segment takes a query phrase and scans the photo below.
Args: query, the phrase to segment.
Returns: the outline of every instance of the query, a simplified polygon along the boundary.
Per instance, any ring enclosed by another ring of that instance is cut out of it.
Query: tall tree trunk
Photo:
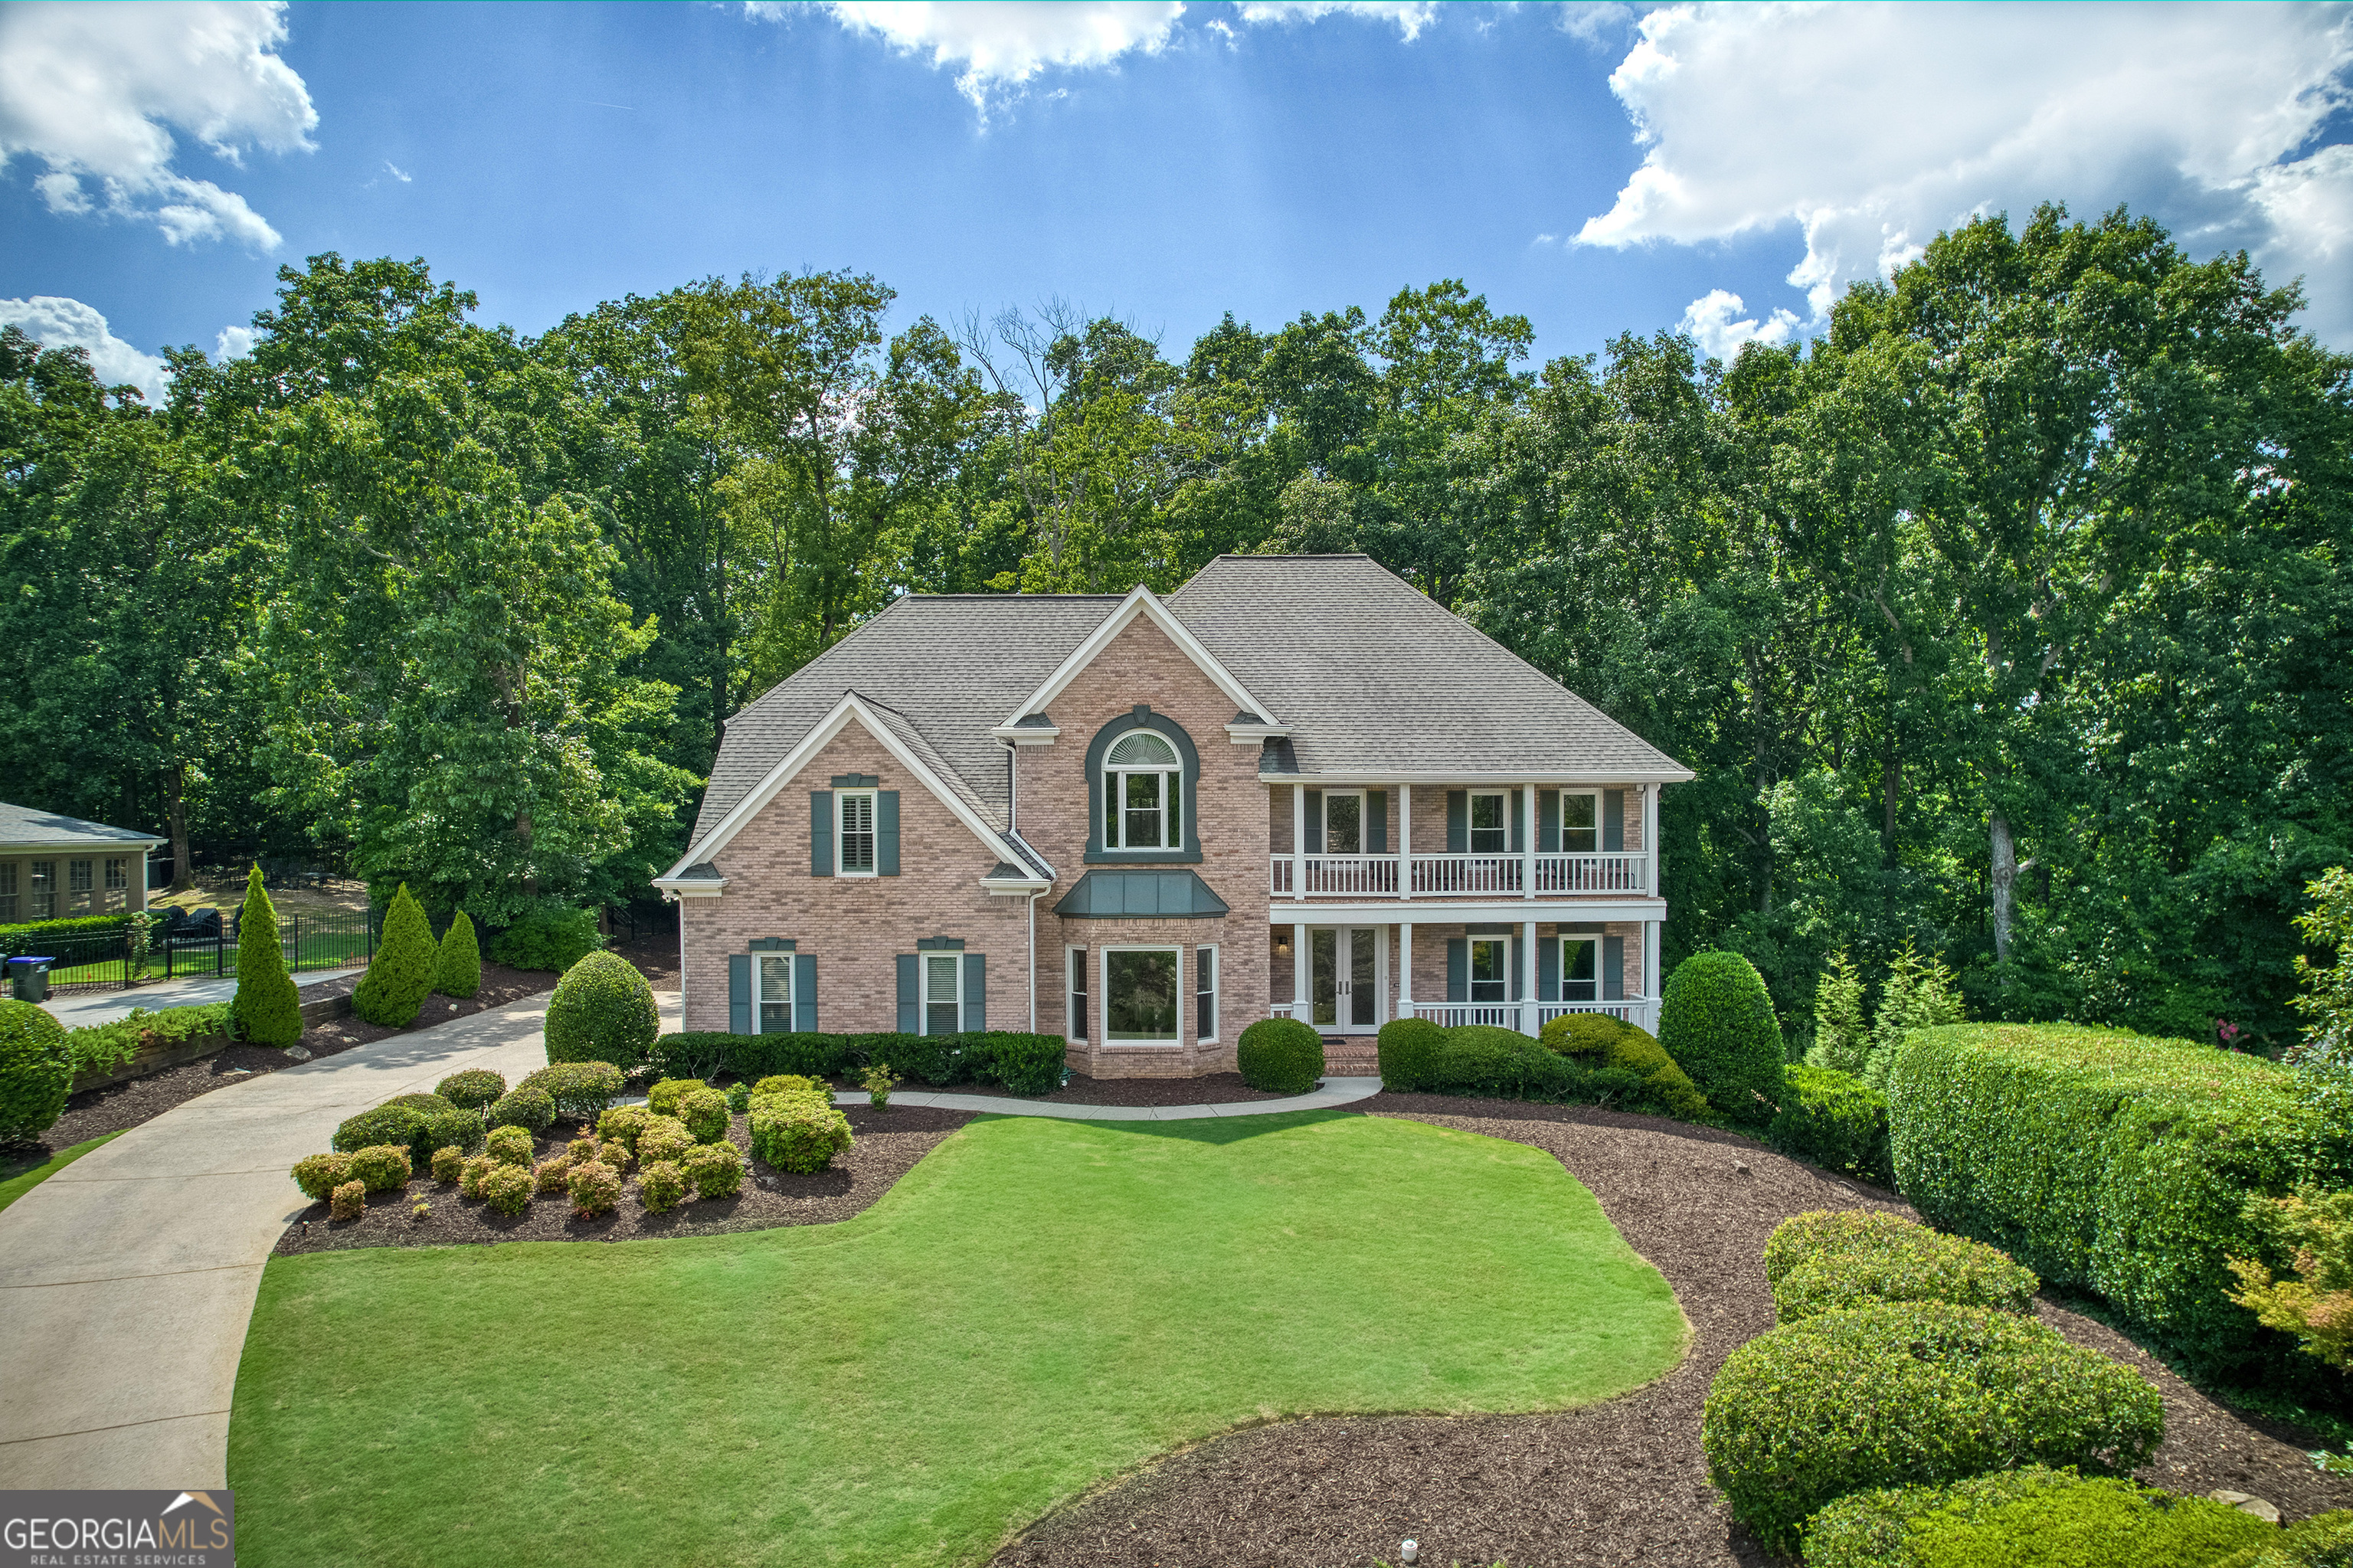
[[[187,892],[195,887],[187,833],[185,795],[185,765],[175,763],[164,770],[163,780],[166,795],[167,826],[173,854],[174,872],[172,888],[173,893]]]
[[[2018,867],[2016,848],[2010,827],[2003,814],[1997,809],[1990,817],[1991,907],[1996,961],[2004,963],[2008,960]]]
[[[1892,751],[1883,760],[1883,867],[1888,871],[1894,871],[1898,858],[1898,810],[1901,779],[1901,763]]]

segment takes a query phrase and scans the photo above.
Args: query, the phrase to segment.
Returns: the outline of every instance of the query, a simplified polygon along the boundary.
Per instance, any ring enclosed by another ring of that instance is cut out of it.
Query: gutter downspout
[[[1050,888],[1041,888],[1030,895],[1027,901],[1029,934],[1029,1033],[1036,1034],[1038,1031],[1036,969],[1035,906],[1037,902]]]

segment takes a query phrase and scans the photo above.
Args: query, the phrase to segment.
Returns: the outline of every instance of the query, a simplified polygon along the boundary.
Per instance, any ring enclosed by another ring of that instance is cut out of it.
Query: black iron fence
[[[200,976],[235,977],[243,946],[240,912],[205,909],[188,913],[157,914],[150,918],[143,940],[133,925],[113,931],[72,933],[44,938],[33,945],[37,955],[51,957],[50,989],[83,991],[127,989],[156,980]],[[380,935],[380,916],[374,912],[290,909],[278,913],[279,946],[290,971],[363,968],[370,961]]]

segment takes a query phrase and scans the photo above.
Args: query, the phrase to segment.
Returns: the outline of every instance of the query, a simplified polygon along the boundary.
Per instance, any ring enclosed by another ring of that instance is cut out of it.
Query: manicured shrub
[[[2300,1520],[2275,1538],[2216,1563],[2212,1568],[2353,1568],[2353,1511],[2336,1510]]]
[[[322,1153],[306,1157],[295,1164],[291,1171],[292,1179],[305,1195],[315,1201],[327,1199],[335,1188],[352,1179],[350,1165],[351,1156],[343,1153]]]
[[[625,1173],[634,1166],[635,1160],[632,1150],[617,1139],[603,1141],[598,1146],[596,1155],[597,1161]]]
[[[708,1144],[725,1139],[732,1118],[726,1097],[719,1091],[704,1087],[690,1091],[679,1099],[677,1118],[700,1142]]]
[[[443,1185],[454,1185],[460,1181],[466,1157],[462,1150],[453,1145],[437,1149],[432,1157],[430,1170],[435,1181]]]
[[[520,1086],[540,1088],[548,1094],[556,1115],[569,1121],[594,1121],[623,1091],[627,1085],[620,1068],[600,1059],[552,1065],[528,1075]]]
[[[1540,1037],[1545,1046],[1565,1056],[1585,1059],[1589,1066],[1631,1072],[1641,1078],[1644,1107],[1683,1119],[1707,1119],[1712,1114],[1707,1099],[1656,1039],[1646,1031],[1603,1013],[1570,1013],[1544,1024]]]
[[[244,1038],[255,1044],[281,1048],[298,1044],[303,1032],[299,991],[288,971],[274,909],[257,863],[250,869],[248,888],[239,918],[237,981],[231,1011]]]
[[[1781,1086],[1784,1049],[1780,1029],[1763,980],[1746,958],[1732,952],[1712,951],[1692,955],[1678,965],[1667,983],[1662,1003],[1659,1039],[1665,1049],[1715,1109],[1737,1125],[1761,1125],[1773,1116]]]
[[[66,1044],[74,1075],[101,1074],[132,1061],[142,1048],[152,1045],[176,1045],[202,1037],[234,1036],[237,1027],[230,1001],[206,1005],[151,1011],[141,1007],[104,1023],[67,1030]]]
[[[336,1151],[350,1152],[369,1146],[394,1144],[412,1148],[425,1125],[424,1112],[411,1105],[386,1104],[358,1114],[340,1124],[330,1143]]]
[[[2127,1479],[2082,1477],[2070,1470],[2031,1467],[1964,1478],[1947,1486],[1875,1489],[1835,1500],[1809,1520],[1804,1531],[1805,1568],[1987,1568],[2113,1564],[2116,1568],[2211,1568],[2220,1558],[2278,1539],[2276,1528],[2219,1502],[2138,1487]]]
[[[753,1151],[767,1163],[781,1170],[805,1174],[824,1169],[837,1153],[846,1152],[852,1145],[852,1132],[845,1116],[825,1101],[806,1094],[756,1097],[749,1119]]]
[[[528,1166],[500,1163],[483,1172],[478,1183],[480,1195],[487,1207],[495,1213],[511,1217],[524,1213],[534,1192],[533,1172]]]
[[[698,1144],[694,1135],[674,1117],[654,1116],[637,1139],[637,1155],[642,1166],[662,1161],[679,1162]]]
[[[544,1131],[555,1119],[555,1106],[548,1092],[535,1086],[518,1086],[493,1104],[485,1118],[489,1128],[517,1127],[534,1134]]]
[[[752,1086],[751,1093],[754,1097],[797,1094],[810,1095],[830,1101],[831,1090],[823,1081],[808,1076],[797,1075],[772,1075],[762,1078]]]
[[[549,1063],[604,1062],[624,1070],[642,1065],[659,1032],[659,1015],[650,985],[635,967],[615,953],[598,951],[586,954],[565,972],[549,1002],[544,1030],[545,1047]]]
[[[1419,1086],[1427,1092],[1568,1103],[1635,1104],[1645,1099],[1644,1082],[1638,1073],[1609,1066],[1588,1068],[1582,1060],[1562,1056],[1535,1039],[1499,1026],[1471,1025],[1442,1031],[1437,1046],[1419,1066]]]
[[[1843,1072],[1803,1065],[1786,1066],[1778,1112],[1767,1128],[1767,1139],[1777,1150],[1831,1171],[1853,1174],[1884,1186],[1892,1183],[1886,1097]]]
[[[624,1187],[620,1173],[598,1161],[574,1164],[570,1172],[568,1187],[576,1217],[590,1218],[613,1212]]]
[[[681,1101],[687,1093],[708,1086],[702,1078],[665,1078],[653,1084],[649,1091],[648,1108],[653,1115],[676,1118]]]
[[[533,1139],[528,1130],[519,1126],[508,1125],[493,1128],[486,1135],[486,1152],[493,1161],[502,1164],[526,1166],[530,1164],[533,1152]]]
[[[738,1080],[728,1086],[724,1092],[731,1114],[740,1115],[748,1112],[751,1097],[751,1086]]]
[[[2069,1343],[2039,1322],[2003,1312],[1911,1302],[1831,1312],[1782,1325],[1733,1351],[1715,1380],[1706,1404],[1702,1436],[1713,1479],[1771,1551],[1789,1552],[1805,1519],[1838,1497],[1873,1488],[1934,1483],[2031,1462],[2125,1472],[2144,1462],[2163,1436],[2163,1410],[2158,1391],[2124,1364]]]
[[[397,1096],[383,1103],[385,1107],[402,1107],[414,1109],[421,1113],[429,1113],[454,1108],[452,1103],[438,1094],[427,1092],[417,1092]]]
[[[518,969],[566,972],[586,955],[602,948],[604,943],[595,910],[573,908],[554,901],[534,906],[493,939],[489,952],[493,960]]]
[[[1391,1092],[1415,1092],[1429,1088],[1432,1065],[1444,1043],[1444,1030],[1433,1022],[1417,1017],[1394,1019],[1381,1027],[1377,1037],[1377,1060],[1384,1088]]]
[[[367,1188],[362,1181],[354,1180],[343,1182],[333,1189],[330,1197],[330,1218],[334,1221],[350,1221],[358,1219],[364,1212]]]
[[[73,1072],[66,1029],[37,1003],[0,999],[0,1144],[33,1140],[58,1120],[69,1097]]]
[[[2240,1371],[2268,1354],[2291,1355],[2280,1340],[2266,1348],[2255,1315],[2229,1299],[2234,1281],[2227,1258],[2264,1258],[2266,1236],[2244,1216],[2249,1194],[2280,1195],[2302,1184],[2353,1187],[2353,1119],[2294,1069],[2208,1046],[2075,1025],[1969,1024],[1917,1031],[1898,1057],[1890,1082],[1892,1160],[1899,1185],[1927,1223],[1996,1245],[2051,1283],[2102,1295],[2131,1326],[2159,1339],[2209,1376]]]
[[[578,1162],[591,1162],[596,1160],[601,1146],[594,1136],[585,1136],[573,1139],[564,1152],[564,1157]]]
[[[466,911],[459,909],[438,945],[432,990],[437,993],[455,999],[470,999],[479,992],[481,982],[481,958],[475,927]]]
[[[2040,1282],[2031,1271],[1982,1243],[1939,1233],[1900,1216],[1861,1210],[1812,1211],[1784,1221],[1768,1238],[1763,1257],[1779,1322],[1878,1302],[1930,1301],[2031,1315]]]
[[[349,1175],[360,1181],[371,1192],[393,1191],[405,1187],[413,1173],[410,1151],[406,1146],[388,1144],[360,1149],[350,1155]]]
[[[539,1160],[533,1168],[533,1192],[537,1195],[549,1195],[566,1192],[574,1164],[572,1159],[561,1157]]]
[[[1058,1034],[993,1031],[976,1037],[977,1044],[973,1054],[974,1075],[981,1082],[997,1084],[1014,1095],[1039,1095],[1052,1092],[1061,1085],[1069,1051],[1067,1042]]]
[[[673,1161],[661,1161],[644,1168],[639,1179],[638,1192],[641,1202],[649,1213],[664,1213],[675,1208],[685,1198],[686,1183],[679,1166]]]
[[[506,1092],[507,1083],[501,1074],[486,1069],[468,1069],[447,1076],[437,1085],[435,1093],[459,1107],[483,1109],[494,1105]]]
[[[733,1196],[740,1191],[744,1162],[741,1150],[731,1141],[703,1144],[691,1150],[681,1163],[681,1173],[701,1198],[708,1200]]]
[[[619,1142],[635,1153],[638,1139],[649,1124],[652,1114],[646,1106],[615,1106],[600,1114],[596,1126],[600,1139]]]
[[[387,1027],[403,1028],[412,1022],[431,989],[439,954],[426,915],[403,883],[387,910],[376,951],[353,993],[353,1011],[365,1021]]]
[[[462,1152],[469,1152],[481,1142],[486,1129],[482,1112],[477,1109],[451,1107],[445,1110],[426,1113],[418,1134],[412,1145],[412,1150],[422,1150],[419,1160],[429,1160],[431,1151],[445,1146],[455,1146]]]
[[[1324,1060],[1322,1038],[1312,1026],[1296,1019],[1272,1018],[1257,1021],[1243,1031],[1237,1047],[1238,1070],[1248,1086],[1261,1092],[1300,1096],[1313,1089],[1324,1075]]]
[[[469,1158],[460,1170],[459,1185],[461,1195],[470,1198],[480,1198],[480,1182],[485,1176],[502,1163],[486,1153]]]

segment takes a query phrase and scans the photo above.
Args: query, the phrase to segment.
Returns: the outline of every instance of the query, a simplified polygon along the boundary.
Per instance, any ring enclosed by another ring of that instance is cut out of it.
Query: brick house
[[[1219,557],[1172,596],[905,596],[730,719],[687,853],[655,884],[680,903],[684,1028],[727,1032],[1025,1029],[1064,1035],[1073,1069],[1101,1077],[1230,1071],[1240,1029],[1270,1014],[1305,1018],[1326,1036],[1334,1072],[1370,1061],[1373,1033],[1398,1015],[1535,1030],[1559,1012],[1600,1009],[1655,1027],[1659,980],[1658,791],[1694,775],[1364,556]]]

